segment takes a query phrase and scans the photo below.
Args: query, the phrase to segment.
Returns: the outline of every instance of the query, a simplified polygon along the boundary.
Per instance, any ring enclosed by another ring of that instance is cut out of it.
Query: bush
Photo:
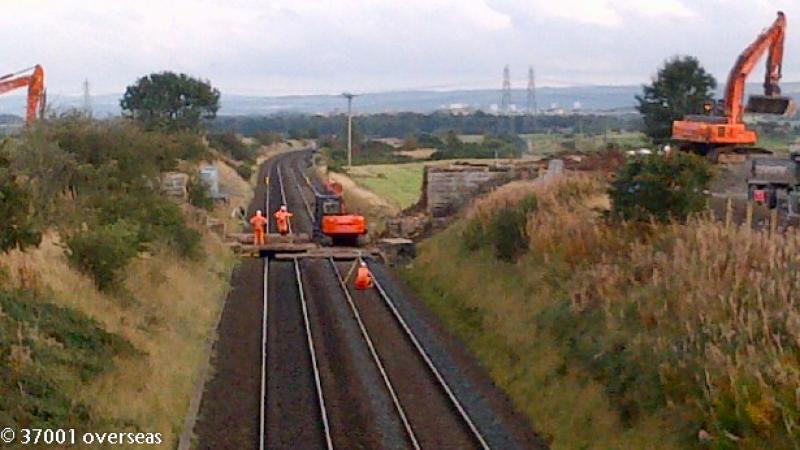
[[[250,179],[252,175],[253,171],[252,166],[246,163],[245,163],[235,166],[235,170],[240,177],[246,181]]]
[[[198,232],[186,225],[186,220],[183,213],[178,205],[156,194],[144,192],[139,195],[131,195],[123,193],[108,194],[91,200],[96,206],[96,219],[100,225],[111,225],[121,220],[136,225],[137,233],[137,240],[140,245],[156,242],[164,243],[174,250],[182,257],[192,257],[200,255],[199,237],[196,239],[191,236]]]
[[[704,193],[712,176],[712,170],[708,161],[703,157],[682,152],[674,152],[668,155],[655,154],[631,159],[618,171],[616,179],[611,185],[608,192],[612,203],[611,216],[617,219],[639,221],[648,221],[652,218],[660,222],[672,220],[684,221],[689,215],[705,208],[706,198]]]
[[[213,199],[209,196],[207,186],[200,180],[196,178],[191,178],[187,186],[188,196],[188,200],[190,204],[196,207],[210,211],[213,210],[214,206]]]
[[[233,133],[228,132],[226,133],[221,133],[209,134],[208,137],[209,142],[213,147],[234,159],[240,161],[252,161],[255,157],[256,152],[253,148],[243,143],[239,137]]]
[[[81,271],[91,275],[99,289],[108,290],[117,287],[119,282],[123,277],[123,270],[140,250],[137,227],[124,221],[108,225],[101,225],[93,229],[79,232],[67,238],[66,242],[68,259]]]
[[[478,217],[472,219],[467,225],[462,235],[464,244],[468,250],[473,251],[487,245],[492,245],[495,257],[503,261],[512,262],[528,249],[528,237],[526,231],[528,214],[536,210],[538,205],[537,197],[532,194],[522,199],[519,203],[508,204],[495,211],[492,216],[484,225]]]
[[[20,184],[15,176],[9,173],[7,169],[8,162],[0,154],[0,251],[5,251],[15,248],[23,249],[27,246],[38,246],[41,241],[41,234],[34,225],[32,217],[31,193]]]

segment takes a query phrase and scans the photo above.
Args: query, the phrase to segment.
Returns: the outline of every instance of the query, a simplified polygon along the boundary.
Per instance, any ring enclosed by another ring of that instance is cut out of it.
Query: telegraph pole
[[[85,79],[83,83],[83,109],[85,113],[89,116],[93,115],[92,114],[91,99],[89,79]]]
[[[346,98],[348,103],[348,115],[347,144],[348,166],[348,170],[350,170],[352,166],[352,100],[356,95],[346,92],[341,95]]]

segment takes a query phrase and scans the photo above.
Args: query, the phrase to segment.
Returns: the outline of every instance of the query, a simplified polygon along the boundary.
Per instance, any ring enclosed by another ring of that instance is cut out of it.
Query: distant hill
[[[446,108],[491,110],[500,103],[500,89],[479,89],[475,90],[432,91],[394,91],[361,94],[354,101],[354,110],[359,113],[399,112],[403,111],[426,113]],[[610,111],[632,111],[636,105],[635,96],[641,92],[641,85],[616,86],[544,87],[536,89],[536,98],[538,109],[543,111],[553,108],[569,111],[576,107],[585,112]],[[340,95],[255,96],[232,94],[222,94],[220,115],[263,115],[281,113],[327,114],[346,110],[346,102]],[[93,96],[91,102],[93,113],[97,118],[120,115],[119,101],[120,95],[109,94]],[[83,98],[79,95],[51,95],[48,99],[49,105],[59,111],[83,107]],[[24,115],[25,101],[22,95],[0,96],[0,114]],[[510,102],[519,110],[524,110],[528,93],[523,89],[513,89]],[[783,91],[800,102],[800,82],[782,83]],[[757,92],[761,89],[759,83],[753,83],[748,86],[748,91]]]

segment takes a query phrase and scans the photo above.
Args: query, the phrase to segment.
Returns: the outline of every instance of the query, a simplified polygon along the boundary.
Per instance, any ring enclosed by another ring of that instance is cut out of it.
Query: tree
[[[712,75],[706,72],[695,57],[684,56],[671,58],[659,70],[651,85],[643,86],[643,95],[637,95],[636,99],[639,104],[637,108],[643,116],[645,124],[645,133],[656,142],[664,142],[670,139],[673,120],[678,120],[689,114],[697,114],[702,112],[704,103],[711,100],[713,92],[718,84]]]
[[[670,220],[685,220],[689,214],[705,209],[706,201],[705,191],[712,176],[711,166],[705,158],[697,155],[681,152],[673,152],[669,155],[657,154],[633,158],[620,168],[614,181],[609,189],[609,195],[612,203],[611,216],[623,220],[648,221],[652,218],[660,222],[666,222]]]
[[[198,129],[201,119],[214,119],[219,108],[220,92],[208,82],[190,77],[185,74],[177,74],[170,72],[162,72],[148,75],[138,79],[134,85],[128,86],[120,102],[121,107],[125,115],[141,121],[149,128],[156,128],[172,130],[181,129]]]

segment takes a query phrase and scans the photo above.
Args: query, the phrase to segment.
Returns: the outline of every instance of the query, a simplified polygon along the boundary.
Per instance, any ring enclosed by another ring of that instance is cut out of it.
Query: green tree
[[[214,119],[219,108],[220,92],[207,81],[193,78],[185,74],[176,74],[168,71],[148,75],[138,79],[135,84],[128,86],[120,102],[123,112],[128,116],[141,121],[149,128],[158,128],[171,130],[182,129],[198,129],[201,119]]]
[[[684,56],[671,58],[659,69],[656,77],[650,85],[643,86],[643,94],[635,96],[638,103],[637,109],[643,115],[645,126],[645,133],[656,142],[664,142],[670,139],[673,120],[678,120],[689,114],[698,114],[702,112],[704,103],[712,99],[712,95],[717,83],[713,76],[706,71],[695,57]]]
[[[611,216],[623,220],[648,221],[653,218],[661,222],[672,220],[685,220],[689,214],[705,209],[706,199],[705,191],[712,176],[711,164],[703,157],[683,152],[674,152],[668,155],[656,154],[633,158],[621,167],[608,191],[612,203]]]

